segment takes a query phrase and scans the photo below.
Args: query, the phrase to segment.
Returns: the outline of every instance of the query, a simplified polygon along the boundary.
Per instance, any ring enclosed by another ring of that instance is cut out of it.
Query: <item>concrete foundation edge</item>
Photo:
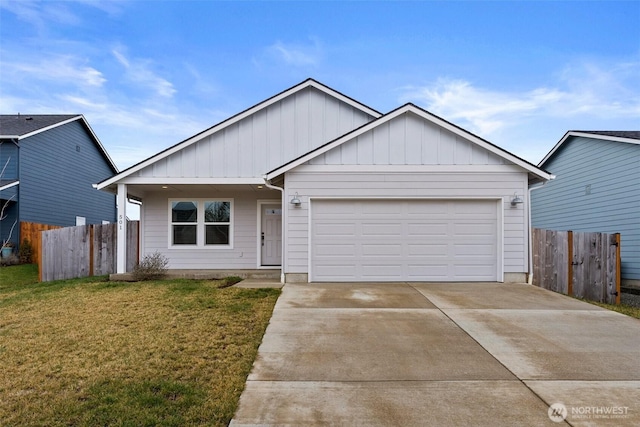
[[[308,273],[285,273],[285,283],[308,283]],[[526,283],[526,273],[504,273],[504,283]]]
[[[630,279],[622,279],[621,282],[621,287],[624,288],[640,291],[640,280]]]

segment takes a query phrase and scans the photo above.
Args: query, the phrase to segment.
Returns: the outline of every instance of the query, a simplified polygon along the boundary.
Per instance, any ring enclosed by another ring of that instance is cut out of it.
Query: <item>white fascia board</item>
[[[581,137],[593,139],[607,140],[607,141],[627,143],[633,144],[640,145],[640,140],[629,138],[620,137],[590,133],[572,131],[568,131],[561,139],[548,153],[538,164],[539,167],[542,167],[565,142],[571,137]]]
[[[360,103],[351,98],[340,93],[314,80],[310,79],[307,82],[309,87],[313,87],[343,102],[376,118],[380,118],[383,114],[366,106],[366,105]]]
[[[461,137],[470,141],[492,153],[506,160],[519,166],[528,172],[545,180],[550,180],[552,175],[514,155],[472,134],[465,131],[458,127],[423,110],[416,107],[413,107],[412,111],[424,118]]]
[[[108,161],[114,171],[118,172],[118,168],[97,136],[89,124],[84,115],[79,116],[83,123],[89,131],[92,137],[97,144],[100,150],[104,156]]]
[[[118,169],[99,139],[91,127],[86,119],[83,115],[79,115],[63,121],[57,123],[22,135],[17,137],[18,140],[21,140],[55,128],[72,122],[78,120],[82,121],[83,124],[89,132],[91,136],[98,146],[99,149],[112,167],[114,171],[118,172]]]
[[[386,115],[363,126],[325,145],[318,148],[283,166],[268,173],[265,178],[270,180],[299,166],[318,156],[383,124],[405,113],[410,112],[478,145],[494,154],[507,160],[515,164],[529,172],[545,180],[551,179],[551,175],[515,156],[461,129],[454,125],[431,114],[412,104],[408,104],[391,112]]]
[[[306,174],[334,172],[343,174],[374,173],[407,173],[411,174],[424,173],[453,173],[457,174],[474,173],[524,173],[519,166],[512,164],[503,164],[499,165],[301,165],[297,167],[295,172],[302,172]]]
[[[18,135],[0,135],[0,139],[10,139],[17,140],[21,137]]]
[[[151,177],[128,177],[120,180],[119,183],[126,184],[131,184],[142,185],[146,184],[157,185],[238,185],[259,185],[264,184],[264,179],[255,177],[247,178],[185,178],[181,177],[177,178]],[[97,189],[102,189],[107,185],[97,184]]]
[[[9,183],[3,186],[0,186],[0,191],[8,189],[13,187],[19,185],[19,181],[15,181],[10,183]]]
[[[83,116],[79,115],[71,118],[51,125],[46,127],[41,128],[25,134],[19,136],[17,140],[21,140],[38,134],[55,128],[72,122],[78,120],[82,118],[82,117]]]
[[[377,118],[382,114],[374,110],[311,79],[308,79],[303,82],[260,103],[221,122],[216,125],[173,146],[153,156],[98,184],[98,189],[100,189],[120,181],[130,175],[178,152],[197,142],[214,134],[288,97],[308,87],[313,87],[358,109]]]

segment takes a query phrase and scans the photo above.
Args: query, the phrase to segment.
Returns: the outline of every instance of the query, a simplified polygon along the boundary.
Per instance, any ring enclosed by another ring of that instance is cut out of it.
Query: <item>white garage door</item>
[[[491,200],[395,200],[313,200],[311,206],[311,281],[498,281],[498,202]]]

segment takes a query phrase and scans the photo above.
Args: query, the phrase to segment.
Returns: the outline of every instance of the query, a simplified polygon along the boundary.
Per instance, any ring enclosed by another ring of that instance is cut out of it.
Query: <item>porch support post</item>
[[[127,188],[126,184],[118,184],[117,187],[117,261],[116,270],[117,274],[121,274],[126,273],[127,262],[127,252],[126,248],[127,236],[127,217],[126,213],[127,199]]]

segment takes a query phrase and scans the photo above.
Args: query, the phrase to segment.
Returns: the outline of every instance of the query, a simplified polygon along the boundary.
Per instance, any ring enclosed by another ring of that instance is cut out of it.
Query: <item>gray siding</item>
[[[104,220],[114,222],[116,218],[115,195],[97,190],[91,186],[111,176],[113,172],[79,120],[64,125],[51,129],[20,141],[20,178],[19,199],[20,220],[64,226],[74,226],[76,216],[85,216],[87,224],[98,223]]]
[[[616,233],[621,233],[622,278],[640,280],[640,145],[600,140],[593,138],[571,138],[565,142],[550,160],[543,167],[558,177],[532,193],[532,225],[537,228],[548,229]]]
[[[286,174],[286,193],[285,200],[290,200],[297,191],[303,201],[301,208],[287,207],[286,273],[308,273],[309,197],[412,198],[502,198],[504,202],[503,218],[504,224],[503,242],[504,246],[504,272],[511,273],[528,272],[528,223],[526,202],[513,209],[510,204],[511,196],[515,192],[522,196],[527,190],[527,173],[509,165],[496,165],[487,168],[485,172],[469,171],[436,172],[431,171],[404,173],[400,170],[395,171],[360,173],[350,172],[348,166],[339,171],[340,167],[330,166],[301,166]]]
[[[262,177],[265,173],[290,161],[335,138],[372,120],[371,116],[325,93],[313,88],[308,88],[290,96],[175,153],[137,172],[131,177],[220,178],[245,178]]]
[[[255,269],[257,265],[257,201],[273,199],[274,204],[280,204],[280,192],[265,190],[259,192],[249,191],[241,192],[221,189],[210,192],[187,192],[151,193],[146,197],[141,211],[142,229],[141,256],[157,252],[166,256],[170,261],[168,268],[173,269]],[[233,199],[232,215],[233,237],[233,248],[171,248],[169,244],[169,222],[170,206],[168,201],[173,198],[178,198],[183,200],[202,199]]]

